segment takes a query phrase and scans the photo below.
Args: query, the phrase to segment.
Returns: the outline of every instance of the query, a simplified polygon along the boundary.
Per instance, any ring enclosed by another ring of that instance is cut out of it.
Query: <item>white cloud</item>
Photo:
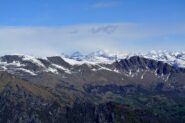
[[[141,24],[129,23],[106,23],[104,24],[95,24],[77,25],[61,27],[0,27],[0,44],[1,54],[18,53],[24,53],[38,55],[48,55],[59,54],[63,52],[70,53],[77,50],[85,52],[88,52],[100,49],[132,51],[137,49],[144,48],[136,45],[141,41],[148,38],[166,36],[173,34],[185,34],[185,30],[177,26],[170,27],[150,26]]]

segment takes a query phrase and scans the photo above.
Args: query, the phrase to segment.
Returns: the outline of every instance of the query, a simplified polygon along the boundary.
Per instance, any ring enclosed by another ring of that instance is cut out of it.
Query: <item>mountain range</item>
[[[0,104],[2,108],[0,110],[0,122],[31,122],[42,122],[47,123],[63,122],[69,123],[73,122],[86,123],[107,123],[122,122],[141,123],[145,122],[158,123],[181,123],[185,122],[185,52],[174,52],[160,51],[158,52],[152,51],[148,53],[128,54],[117,52],[98,51],[86,55],[76,52],[71,55],[52,56],[40,58],[27,55],[5,55],[0,57]],[[12,113],[7,113],[8,111]]]

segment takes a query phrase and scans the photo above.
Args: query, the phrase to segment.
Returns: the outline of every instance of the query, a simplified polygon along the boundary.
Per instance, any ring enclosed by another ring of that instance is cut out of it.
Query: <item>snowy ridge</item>
[[[43,72],[50,72],[56,74],[60,74],[61,72],[67,74],[71,74],[75,73],[73,67],[78,66],[85,64],[93,71],[99,71],[104,70],[119,73],[119,70],[117,70],[113,68],[106,67],[106,63],[108,65],[113,63],[118,60],[118,61],[122,59],[128,59],[133,56],[138,56],[143,57],[148,59],[152,59],[158,61],[162,61],[169,64],[173,66],[185,68],[185,52],[173,52],[161,51],[155,52],[157,51],[152,51],[147,53],[129,54],[127,54],[120,52],[96,51],[98,52],[94,52],[87,55],[82,55],[81,53],[77,52],[76,52],[70,56],[65,55],[61,55],[60,57],[69,64],[70,64],[72,68],[66,66],[62,64],[52,63],[53,62],[46,58],[39,58],[32,56],[24,55],[20,54],[12,56],[10,55],[0,57],[0,71],[10,71],[14,73],[21,71],[24,73],[31,74],[29,75],[35,76]]]
[[[44,63],[43,65],[37,58],[32,56],[24,55],[23,58],[24,61],[30,61],[40,66],[44,67]]]
[[[76,52],[70,55],[71,56],[63,55],[62,57],[64,60],[72,65],[90,64],[103,64],[101,63],[106,64],[111,64],[117,60],[124,59],[128,57],[128,55],[124,53],[118,52],[112,52],[101,50],[96,51],[98,52],[93,52],[89,54],[85,55],[81,54],[80,52]]]
[[[46,60],[48,62],[47,58],[39,58],[32,56],[20,54],[12,54],[14,55],[9,55],[0,57],[0,71],[7,71],[14,74],[20,71],[21,71],[26,74],[28,74],[34,76],[35,76],[40,73],[45,72],[50,72],[56,74],[58,74],[58,69],[60,69],[69,74],[70,74],[70,70],[69,70],[66,68],[65,67],[54,64],[50,64],[49,66],[44,65],[39,59]],[[5,58],[3,60],[3,57],[7,57]],[[16,57],[14,60],[14,56]],[[17,58],[18,56],[18,60]]]
[[[76,52],[70,56],[63,56],[62,58],[67,62],[72,65],[90,64],[111,64],[117,60],[126,59],[127,59],[133,56],[140,56],[146,58],[155,60],[160,61],[162,61],[171,65],[172,65],[185,68],[185,52],[177,52],[159,51],[153,51],[146,53],[130,54],[126,54],[122,52],[111,52],[100,50],[99,51],[91,53],[87,55],[82,55],[81,53],[77,52]]]
[[[181,67],[183,67],[184,69],[185,65],[185,52],[176,52],[160,51],[156,52],[158,51],[152,51],[150,52],[145,54],[141,54],[141,56],[142,56],[149,59],[153,59],[157,61],[162,61],[171,65]]]

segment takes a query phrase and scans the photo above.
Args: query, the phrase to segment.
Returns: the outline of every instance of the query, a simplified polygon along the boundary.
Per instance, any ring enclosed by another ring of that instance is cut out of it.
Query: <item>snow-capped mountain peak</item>
[[[145,54],[140,55],[146,58],[153,59],[158,61],[162,61],[171,65],[175,65],[179,67],[185,67],[185,52],[179,52],[163,51],[152,51]]]
[[[93,63],[93,64],[96,63],[104,63],[109,64],[114,62],[119,59],[122,59],[127,57],[127,54],[120,52],[110,52],[106,50],[98,50],[98,51],[90,53],[86,55],[82,55],[80,52],[76,52],[69,56],[68,58],[71,59],[84,62]]]
[[[73,54],[70,56],[65,55],[49,57],[45,58],[39,58],[32,56],[19,54],[17,55],[7,55],[0,57],[0,71],[7,71],[11,73],[23,71],[32,75],[36,75],[42,72],[48,72],[57,73],[61,71],[66,72],[64,73],[70,74],[71,72],[71,68],[69,67],[75,67],[75,65],[79,66],[85,64],[89,66],[94,66],[93,70],[105,69],[108,70],[105,66],[108,64],[110,65],[116,61],[120,61],[125,59],[130,60],[133,56],[137,56],[142,57],[148,59],[152,59],[156,61],[161,61],[165,63],[168,63],[169,65],[178,67],[185,68],[185,52],[178,52],[158,51],[152,51],[147,53],[139,54],[128,54],[130,55],[120,52],[119,52],[97,51],[86,55],[82,55],[81,53],[77,52]]]
[[[77,59],[83,59],[84,57],[84,55],[78,51],[75,52],[70,55],[70,59],[71,58],[79,60]]]
[[[116,61],[117,60],[125,59],[129,58],[133,56],[138,56],[163,62],[180,67],[185,67],[185,52],[180,52],[162,51],[153,51],[155,50],[145,53],[139,53],[131,54],[127,54],[123,52],[117,52],[119,51],[114,52],[110,52],[106,50],[98,50],[98,51],[90,53],[86,55],[82,55],[80,52],[76,52],[72,54],[72,55],[67,58],[65,58],[67,62],[69,61],[71,62],[72,60],[74,65],[76,60],[76,64],[84,63],[92,64],[96,64],[101,63],[110,64]],[[80,60],[80,63],[79,62]]]

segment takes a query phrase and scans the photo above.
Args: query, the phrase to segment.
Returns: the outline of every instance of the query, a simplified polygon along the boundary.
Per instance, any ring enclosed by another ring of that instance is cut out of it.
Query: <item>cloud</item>
[[[129,52],[132,51],[151,49],[155,47],[162,48],[169,48],[177,49],[185,43],[181,42],[170,41],[170,39],[177,39],[176,36],[181,37],[181,35],[185,35],[185,30],[181,27],[185,26],[176,25],[172,26],[164,25],[153,26],[149,25],[133,23],[105,23],[103,24],[93,24],[75,25],[60,27],[0,27],[0,47],[1,51],[0,54],[23,53],[36,55],[41,56],[54,55],[59,54],[63,52],[68,53],[75,51],[89,52],[101,49],[112,50],[120,50]],[[165,44],[168,44],[168,46],[164,47]],[[171,38],[172,35],[176,38]],[[182,39],[177,40],[183,40],[183,36]]]
[[[115,32],[118,27],[117,25],[104,25],[106,26],[95,27],[97,28],[92,28],[91,32],[92,30],[92,33],[101,33],[101,32],[105,33],[110,34],[114,32]]]

